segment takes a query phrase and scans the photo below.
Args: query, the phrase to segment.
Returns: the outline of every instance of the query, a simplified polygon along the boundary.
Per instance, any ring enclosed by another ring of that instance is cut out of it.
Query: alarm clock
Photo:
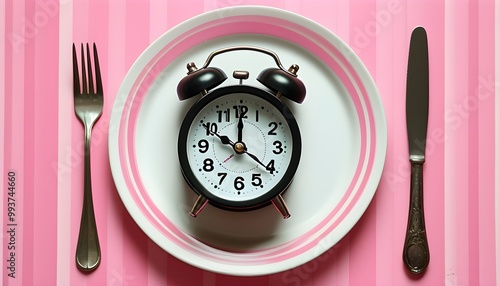
[[[288,69],[284,68],[277,54],[264,48],[247,46],[238,46],[220,49],[211,53],[202,67],[198,69],[193,62],[187,64],[188,73],[179,83],[177,87],[178,98],[182,101],[195,96],[200,96],[187,113],[181,124],[178,139],[178,156],[183,177],[192,190],[197,194],[197,198],[190,212],[191,217],[196,217],[208,203],[223,210],[242,211],[254,210],[272,203],[284,218],[290,218],[290,212],[282,195],[291,183],[298,168],[301,154],[301,138],[299,126],[291,111],[282,100],[282,96],[300,104],[305,99],[306,89],[303,83],[297,78],[298,65],[293,65]],[[228,77],[220,68],[210,66],[212,59],[218,55],[241,50],[253,51],[270,56],[275,60],[276,66],[265,69],[255,78],[262,86],[253,86],[242,83],[250,76],[248,71],[242,70],[232,71],[237,84],[220,86]]]

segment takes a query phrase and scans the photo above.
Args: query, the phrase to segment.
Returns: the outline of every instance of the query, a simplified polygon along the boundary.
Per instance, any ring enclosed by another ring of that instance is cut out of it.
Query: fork
[[[103,107],[103,90],[97,51],[95,43],[93,45],[93,54],[95,70],[95,90],[89,45],[87,42],[86,49],[86,58],[87,70],[85,66],[84,45],[81,43],[81,75],[79,76],[77,55],[75,45],[73,43],[73,68],[74,90],[74,107],[76,115],[82,123],[84,128],[84,194],[81,220],[76,252],[76,262],[79,268],[84,271],[91,271],[97,268],[101,259],[100,247],[95,219],[92,195],[92,190],[90,156],[90,144],[92,128],[101,115]]]

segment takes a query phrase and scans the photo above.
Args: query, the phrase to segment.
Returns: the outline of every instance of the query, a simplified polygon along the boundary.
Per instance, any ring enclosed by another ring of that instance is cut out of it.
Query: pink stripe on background
[[[24,46],[24,92],[25,103],[30,102],[33,104],[25,104],[24,109],[24,167],[23,210],[24,237],[23,246],[24,255],[23,258],[23,271],[30,274],[23,277],[26,284],[33,285],[34,283],[35,267],[34,263],[35,255],[34,241],[35,233],[35,216],[34,209],[35,207],[34,190],[36,186],[35,181],[35,155],[34,151],[35,147],[35,136],[34,132],[35,120],[35,107],[33,103],[35,102],[35,72],[31,64],[35,63],[35,30],[31,30],[30,37],[26,37],[28,40]],[[35,9],[35,3],[26,3],[23,18],[27,19],[34,15]],[[24,29],[29,29],[27,25]]]
[[[479,285],[479,225],[479,207],[478,203],[479,191],[479,162],[478,155],[479,141],[478,143],[479,127],[478,104],[474,99],[474,94],[478,84],[478,37],[479,35],[478,2],[470,2],[468,8],[469,27],[468,50],[469,54],[468,61],[468,98],[463,107],[467,115],[468,125],[469,145],[468,162],[468,205],[469,227],[467,231],[469,239],[469,285]]]
[[[168,11],[168,1],[151,1],[149,4],[150,10],[149,14],[150,14],[149,18],[150,22],[149,27],[149,42],[151,43],[159,37],[168,30],[169,26],[168,25],[168,18],[169,20]]]
[[[204,4],[203,0],[186,0],[182,1],[167,1],[167,7],[166,16],[168,27],[171,28],[189,19],[190,18],[205,12],[204,8]],[[220,5],[227,6],[231,3],[224,1],[214,1],[218,7]]]
[[[167,267],[165,271],[168,278],[167,281],[173,285],[204,285],[204,271],[183,262],[171,255],[168,255],[166,260],[162,264]],[[213,275],[220,276],[215,274]]]
[[[59,70],[58,119],[58,161],[53,163],[51,169],[58,172],[57,225],[57,281],[57,285],[69,285],[71,280],[71,270],[74,264],[74,250],[72,247],[71,233],[72,225],[71,215],[72,205],[70,204],[73,193],[71,190],[71,168],[72,160],[71,143],[73,131],[72,126],[72,121],[75,115],[73,109],[68,107],[73,105],[73,99],[71,95],[71,91],[73,87],[72,81],[66,80],[68,75],[72,75],[72,53],[69,42],[72,37],[72,31],[73,27],[72,20],[73,14],[72,3],[70,2],[58,5],[59,13]]]
[[[95,43],[97,48],[103,84],[104,98],[104,102],[103,113],[93,129],[92,138],[91,154],[92,174],[93,188],[94,208],[101,250],[106,250],[112,241],[108,241],[108,226],[107,211],[108,201],[114,190],[110,173],[107,147],[108,143],[109,112],[114,98],[107,87],[108,75],[110,67],[106,64],[110,52],[108,48],[108,19],[110,12],[109,3],[104,1],[89,1],[88,6],[89,11],[88,26],[88,38],[83,40],[91,45]],[[91,286],[110,278],[104,267],[100,268],[87,280]],[[101,263],[105,263],[110,255],[102,255],[102,259]]]
[[[70,118],[71,122],[71,131],[72,129],[70,152],[73,158],[71,165],[71,193],[72,191],[71,202],[72,206],[71,213],[70,246],[71,245],[70,252],[72,256],[70,260],[70,284],[82,283],[84,285],[89,285],[89,280],[93,277],[90,275],[85,275],[80,272],[76,266],[75,257],[76,248],[80,225],[83,201],[83,182],[84,170],[83,166],[84,162],[84,132],[82,124],[78,120],[75,114]],[[72,37],[69,44],[75,43],[78,58],[80,58],[80,44],[88,42],[89,5],[87,0],[79,0],[73,2],[72,10],[73,18]],[[72,74],[70,74],[68,79],[72,80]],[[69,96],[72,96],[72,90],[70,90]],[[67,47],[71,50],[71,45]],[[74,110],[74,106],[69,107]]]
[[[388,133],[388,149],[394,152],[387,152],[386,161],[384,167],[385,171],[382,176],[374,201],[376,206],[376,234],[375,238],[376,250],[376,285],[391,285],[394,280],[394,270],[400,268],[401,247],[393,247],[400,244],[399,236],[401,232],[396,229],[395,225],[403,225],[407,220],[394,209],[399,205],[398,200],[402,202],[409,185],[403,182],[408,173],[397,172],[398,168],[407,167],[409,163],[407,157],[402,155],[407,152],[407,144],[395,143],[401,137],[394,134],[398,132],[405,132],[405,120],[394,120],[398,118],[404,118],[404,104],[405,100],[402,92],[405,88],[405,80],[407,52],[406,22],[403,22],[405,9],[401,3],[392,7],[386,3],[377,5],[377,9],[372,15],[372,20],[380,25],[376,43],[376,66],[373,74],[383,103],[388,124],[388,129],[394,131]],[[378,207],[384,204],[390,205],[392,207]],[[395,38],[402,39],[395,43]]]
[[[1,60],[4,62],[5,75],[4,84],[2,91],[4,95],[2,99],[3,103],[2,104],[5,108],[1,114],[3,123],[2,128],[4,135],[2,155],[5,155],[2,165],[2,170],[8,171],[14,168],[13,161],[14,153],[12,141],[14,140],[12,125],[14,121],[12,117],[15,112],[13,104],[14,99],[13,94],[15,87],[13,83],[14,77],[13,57],[12,46],[7,40],[1,48],[3,52]],[[13,14],[14,4],[10,1],[6,1],[2,8],[5,18],[0,18],[3,23],[6,34],[11,34],[13,31]],[[7,285],[9,278],[8,273],[11,271],[6,267],[11,265],[7,261],[10,257],[10,252],[7,247],[2,247],[1,251],[2,255],[2,278],[3,284]],[[2,205],[0,208],[3,214],[5,210],[4,206],[8,199],[8,195],[5,191],[1,196]],[[7,232],[8,229],[6,224],[9,220],[7,216],[4,215],[2,221],[2,234]],[[7,178],[2,175],[1,181],[3,186],[7,184]],[[18,168],[17,172],[22,172]]]
[[[130,284],[134,284],[124,272],[123,261],[126,259],[136,259],[127,254],[127,247],[131,247],[131,240],[126,236],[124,218],[128,215],[119,197],[113,182],[111,180],[106,186],[106,192],[109,196],[108,205],[105,206],[107,219],[106,223],[107,227],[107,237],[103,237],[107,244],[107,248],[103,252],[105,264],[101,266],[107,274],[107,278],[106,282],[110,285],[114,284],[119,285],[121,280]],[[124,1],[109,1],[109,11],[113,12],[108,14],[107,23],[102,23],[108,30],[108,39],[105,46],[107,46],[108,58],[102,58],[102,64],[107,66],[107,76],[108,80],[105,86],[107,91],[106,98],[106,105],[105,109],[108,115],[111,111],[113,103],[121,83],[127,71],[128,66],[125,65],[125,50],[124,46],[126,35],[125,27],[126,11],[126,6]],[[116,128],[116,126],[111,126],[108,128]],[[109,122],[109,117],[104,118]],[[107,179],[111,179],[110,175]]]
[[[148,257],[148,268],[146,272],[149,285],[160,285],[168,279],[167,273],[169,266],[164,262],[169,260],[169,254],[158,246],[158,245],[151,240],[149,240],[147,245]],[[195,272],[200,272],[203,270],[192,271]]]
[[[0,98],[0,116],[0,138],[5,138],[5,121],[6,117],[5,101],[6,87],[5,83],[6,77],[0,77],[0,92],[4,94],[4,96]],[[6,42],[7,44],[6,38],[2,37],[0,39],[0,60],[5,64],[0,66],[0,75],[5,75],[6,73],[5,68],[7,59],[5,54]],[[0,21],[0,34],[6,35],[6,6],[7,6],[5,1],[0,3],[0,19],[5,19]],[[0,140],[0,158],[5,158],[5,145],[5,140]],[[4,174],[4,164],[0,164],[0,174]],[[5,178],[0,178],[0,182],[3,186],[5,182]],[[0,257],[4,258],[3,257],[3,249],[0,249]],[[0,207],[0,213],[3,213],[3,203]],[[3,196],[0,196],[0,198],[3,202]]]
[[[388,156],[382,181],[386,183],[388,190],[392,193],[393,199],[392,205],[393,219],[386,223],[392,224],[391,239],[393,246],[391,253],[391,266],[387,266],[390,270],[390,275],[378,275],[377,280],[391,285],[396,281],[405,281],[408,277],[404,269],[402,262],[403,245],[408,218],[410,167],[408,152],[405,105],[406,107],[406,81],[410,28],[407,23],[408,6],[406,1],[400,3],[392,10],[394,15],[394,28],[392,50],[386,52],[394,56],[394,69],[391,76],[393,83],[388,83],[391,87],[390,91],[381,97],[388,97],[384,102],[388,125],[389,132]],[[381,73],[384,74],[384,66],[377,65]],[[386,242],[384,246],[386,250],[391,247]],[[379,221],[376,226],[384,225],[383,221]],[[377,192],[384,190],[384,183]],[[384,253],[384,248],[378,251]],[[382,205],[382,201],[376,201]],[[381,238],[377,240],[385,240]]]
[[[445,46],[445,100],[444,119],[446,123],[445,128],[445,222],[445,263],[446,283],[458,285],[469,285],[469,237],[463,233],[469,230],[468,203],[468,167],[469,139],[467,119],[454,108],[467,100],[468,82],[468,38],[469,20],[467,7],[464,2],[457,2],[456,5],[445,2],[447,10],[445,31],[461,31],[461,33],[445,33]]]
[[[376,244],[374,239],[360,243],[360,237],[376,237],[375,223],[376,207],[373,202],[360,220],[347,236],[349,243],[349,281],[354,285],[373,285],[376,281],[376,267],[369,268],[363,275],[359,275],[358,269],[354,266],[362,263],[372,265],[376,265]],[[376,1],[372,0],[370,1],[357,2],[355,1],[350,3],[350,12],[349,16],[350,30],[348,45],[356,52],[372,75],[375,79],[375,68],[376,48],[375,41],[369,36],[365,36],[367,31],[371,32],[369,27],[375,23],[371,12],[376,10]],[[363,6],[362,12],[360,12],[359,5]]]
[[[55,223],[45,223],[57,221],[57,190],[58,184],[57,173],[49,166],[58,161],[58,109],[58,102],[50,101],[46,99],[47,94],[58,95],[58,82],[54,80],[41,80],[41,75],[45,75],[49,78],[58,79],[58,64],[54,63],[58,59],[59,21],[58,5],[47,5],[46,1],[37,0],[33,10],[27,10],[26,16],[28,20],[33,21],[38,30],[31,44],[34,48],[34,61],[26,61],[26,69],[34,69],[34,80],[31,84],[32,91],[27,90],[25,106],[33,105],[33,110],[27,109],[25,115],[27,119],[26,126],[28,131],[33,133],[34,146],[33,153],[34,184],[31,189],[26,188],[26,195],[33,198],[33,209],[29,211],[33,218],[34,225],[33,256],[33,278],[35,283],[42,281],[48,285],[54,285],[56,281],[56,270],[39,267],[40,263],[48,265],[58,265],[54,251],[57,247],[57,228]]]
[[[149,44],[149,14],[150,10],[148,2],[132,0],[126,1],[125,28],[127,32],[125,39],[125,63],[128,68],[132,65],[137,58]],[[147,285],[148,281],[148,276],[141,273],[147,273],[148,259],[148,255],[141,255],[142,248],[127,248],[125,245],[124,253],[137,258],[133,259],[124,259],[123,264],[123,272],[125,276],[133,277],[134,284],[141,285]],[[124,234],[132,239],[136,245],[143,245],[147,249],[149,238],[141,230],[131,217],[128,214],[123,221],[123,227],[126,228]]]
[[[25,34],[21,24],[21,19],[25,12],[25,7],[24,3],[12,2],[14,3],[6,3],[6,14],[12,17],[6,16],[6,31],[17,41],[7,41],[5,48],[6,50],[6,67],[7,71],[6,84],[6,100],[10,101],[10,107],[6,104],[10,110],[6,114],[10,112],[9,121],[6,131],[9,135],[6,139],[5,153],[10,154],[10,159],[4,170],[12,170],[16,172],[16,188],[15,192],[16,208],[15,218],[16,228],[16,247],[15,256],[17,257],[16,272],[25,271],[24,262],[24,257],[27,252],[24,246],[25,229],[24,218],[25,201],[24,198],[24,191],[28,177],[25,168],[25,149],[18,146],[24,146],[25,140],[25,107],[25,98],[17,95],[25,93],[25,85],[24,81],[25,73],[25,42],[23,41]],[[22,285],[25,280],[23,276],[18,279],[8,281],[10,285]]]
[[[5,104],[7,91],[6,85],[5,83],[6,77],[0,77],[0,93],[5,96],[0,97],[0,138],[6,138],[6,134],[5,130],[7,129],[6,122],[7,117],[7,112]],[[4,65],[0,65],[0,75],[5,75],[5,66],[8,66],[7,58],[5,53],[6,47],[6,38],[2,37],[0,40],[0,61],[4,63]],[[0,35],[6,35],[6,23],[8,20],[6,16],[6,9],[7,5],[5,1],[0,3],[0,25]],[[0,158],[4,158],[4,162],[0,164],[0,174],[6,174],[5,167],[9,164],[7,159],[5,159],[5,139],[0,141]],[[0,213],[4,213],[4,209],[5,195],[0,195]],[[3,186],[7,185],[8,179],[2,176],[0,179],[0,184]],[[0,258],[3,259],[5,258],[4,254],[4,250],[2,247],[0,250]],[[0,272],[5,278],[6,274],[6,270],[2,270]],[[3,223],[6,221],[4,217],[0,221]],[[6,265],[6,263],[1,263],[0,265]],[[2,231],[6,230],[1,226]]]
[[[495,264],[496,284],[500,286],[500,219],[498,219],[500,216],[500,100],[495,100],[495,108],[494,112],[495,114],[492,118],[495,123],[494,134],[494,140],[495,148],[491,150],[494,154],[490,155],[495,159],[494,170],[494,176],[495,180],[494,185],[494,193],[495,209],[494,213],[495,227],[495,231],[494,235],[495,242],[492,246],[496,248],[495,252],[489,252],[489,255],[494,256]],[[500,85],[498,84],[500,81],[500,65],[498,64],[500,61],[500,29],[495,28],[494,37],[494,74],[493,78],[495,83],[493,94],[496,98],[500,98]],[[496,4],[494,10],[494,27],[500,27],[500,5]]]
[[[478,10],[478,86],[472,95],[479,100],[478,121],[478,158],[479,162],[478,171],[479,176],[478,181],[478,203],[480,207],[478,209],[478,246],[479,282],[482,285],[495,285],[499,274],[495,271],[496,265],[496,260],[494,254],[497,250],[495,244],[495,157],[495,146],[498,146],[498,142],[495,142],[495,121],[491,119],[495,117],[495,103],[496,105],[495,90],[499,86],[495,84],[495,61],[491,60],[495,58],[495,2],[480,1]]]
[[[35,72],[34,68],[35,60],[35,46],[37,31],[36,25],[31,25],[21,26],[25,33],[26,42],[24,46],[24,100],[23,104],[24,111],[24,129],[24,142],[20,143],[23,147],[24,171],[24,185],[22,189],[23,195],[23,221],[24,225],[23,242],[23,271],[32,274],[24,277],[23,283],[27,284],[34,285],[36,272],[34,263],[35,257],[35,240],[36,235],[35,224],[35,188],[39,189],[36,183],[37,179],[35,154],[35,96],[36,92],[35,83]],[[23,19],[30,19],[35,14],[36,6],[34,2],[24,4],[24,13],[18,16],[22,15]],[[26,101],[32,104],[24,104]]]

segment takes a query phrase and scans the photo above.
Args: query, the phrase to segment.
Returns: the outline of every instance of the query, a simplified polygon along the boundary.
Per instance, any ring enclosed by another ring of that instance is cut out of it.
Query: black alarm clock
[[[178,140],[178,154],[182,173],[187,183],[198,196],[190,212],[191,216],[196,217],[208,203],[225,210],[240,211],[253,210],[272,203],[284,218],[289,218],[290,214],[282,195],[291,183],[298,168],[301,154],[301,137],[299,127],[291,111],[280,98],[283,96],[297,103],[302,103],[305,98],[306,89],[303,83],[297,77],[298,65],[292,65],[288,70],[284,69],[276,53],[259,47],[239,46],[221,49],[211,53],[202,67],[198,69],[193,62],[187,64],[188,74],[178,83],[177,92],[180,101],[199,95],[201,97],[188,111],[181,125]],[[239,50],[248,50],[258,52],[273,57],[277,66],[263,70],[256,78],[265,88],[246,85],[242,82],[249,78],[249,73],[243,70],[233,71],[233,77],[238,81],[233,85],[217,87],[227,79],[226,74],[219,68],[208,66],[214,57],[221,54]]]

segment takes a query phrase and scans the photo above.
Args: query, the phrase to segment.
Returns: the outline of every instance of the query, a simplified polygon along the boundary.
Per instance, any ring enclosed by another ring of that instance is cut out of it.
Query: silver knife
[[[425,29],[421,27],[418,27],[413,30],[411,37],[408,64],[406,98],[406,112],[407,128],[409,148],[409,157],[411,165],[410,202],[408,221],[403,253],[403,261],[410,272],[416,274],[422,273],[426,268],[429,262],[430,257],[425,225],[423,202],[423,165],[425,161],[425,150],[428,119],[429,93],[429,72],[427,35]]]

